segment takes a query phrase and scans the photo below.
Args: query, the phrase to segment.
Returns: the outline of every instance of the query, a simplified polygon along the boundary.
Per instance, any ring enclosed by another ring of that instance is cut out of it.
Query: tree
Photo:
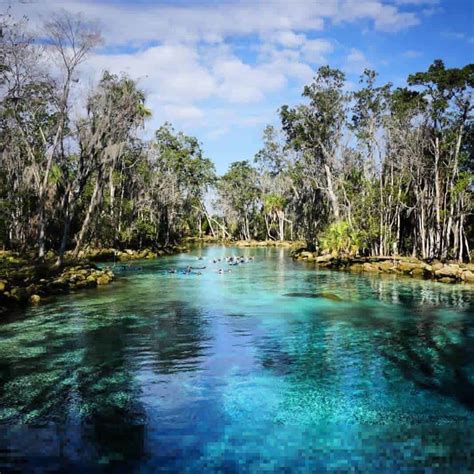
[[[250,240],[255,231],[252,232],[250,224],[252,219],[255,215],[257,208],[257,201],[259,197],[259,192],[256,182],[256,170],[252,167],[248,161],[239,161],[231,164],[227,173],[218,181],[218,197],[217,206],[224,216],[228,226],[235,227],[238,234],[245,240]]]

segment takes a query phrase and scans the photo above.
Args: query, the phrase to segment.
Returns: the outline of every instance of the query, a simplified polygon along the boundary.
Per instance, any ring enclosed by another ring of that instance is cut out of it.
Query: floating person
[[[181,270],[181,273],[186,275],[191,273],[192,269],[191,266],[188,265],[186,268]]]
[[[175,273],[177,272],[176,269],[172,268],[169,268],[168,271],[168,273]]]

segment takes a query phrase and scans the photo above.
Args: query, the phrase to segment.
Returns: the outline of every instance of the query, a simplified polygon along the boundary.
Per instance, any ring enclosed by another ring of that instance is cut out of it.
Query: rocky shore
[[[112,248],[88,248],[82,251],[78,255],[79,259],[94,262],[101,262],[126,261],[144,259],[154,259],[166,255],[171,255],[180,252],[184,252],[188,250],[185,246],[169,245],[156,249],[147,248],[139,250],[127,249],[123,250],[119,250]]]
[[[404,275],[406,276],[430,279],[445,283],[466,283],[470,284],[474,283],[474,264],[469,264],[454,262],[447,262],[433,261],[429,263],[414,258],[406,257],[336,257],[332,255],[322,255],[302,249],[298,249],[292,253],[292,259],[297,260],[311,262],[321,267],[345,270],[353,272],[384,273]]]
[[[51,253],[47,254],[45,263],[39,264],[32,263],[33,255],[21,255],[14,252],[0,251],[0,315],[6,313],[11,306],[45,303],[56,295],[89,288],[93,288],[107,285],[113,281],[115,277],[112,268],[98,268],[94,263],[101,262],[121,262],[142,259],[151,259],[187,250],[183,247],[175,246],[167,246],[156,250],[149,249],[135,250],[118,250],[110,248],[102,249],[89,248],[79,253],[79,260],[73,260],[71,254],[66,253],[65,265],[59,269],[55,264],[56,256]]]
[[[107,285],[115,278],[111,269],[100,269],[92,264],[85,263],[58,269],[54,269],[47,266],[26,266],[14,271],[7,272],[0,276],[0,313],[5,312],[7,307],[13,304],[37,304],[47,301],[51,296],[81,289]]]

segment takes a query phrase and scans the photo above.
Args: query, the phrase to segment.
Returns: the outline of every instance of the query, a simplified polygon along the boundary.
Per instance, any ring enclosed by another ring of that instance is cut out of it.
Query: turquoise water
[[[472,472],[474,465],[474,297],[469,287],[387,277],[354,275],[335,271],[316,271],[309,265],[292,262],[286,250],[210,247],[154,261],[132,263],[134,271],[124,271],[114,285],[60,297],[55,302],[12,315],[0,327],[0,471],[134,472]],[[231,254],[255,256],[255,261],[232,267],[211,260]],[[170,267],[183,268],[188,265],[208,267],[193,275],[167,273]],[[232,273],[219,274],[214,270],[231,267]]]

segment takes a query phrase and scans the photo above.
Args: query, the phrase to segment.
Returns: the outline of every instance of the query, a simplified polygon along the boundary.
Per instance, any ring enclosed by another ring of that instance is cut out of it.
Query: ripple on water
[[[199,472],[274,471],[342,472],[347,466],[362,472],[425,471],[437,466],[440,472],[464,472],[472,462],[474,447],[474,331],[473,292],[466,287],[317,270],[292,262],[283,250],[211,248],[202,249],[207,267],[199,277],[167,274],[167,268],[197,265],[197,253],[140,263],[140,269],[107,288],[60,297],[52,304],[36,307],[0,326],[0,424],[0,468],[21,458],[27,470],[54,461],[59,467],[74,466],[86,472],[101,466],[116,467],[125,460],[130,471],[148,471],[160,466],[171,471]],[[232,273],[217,274],[212,260],[232,253],[257,256],[254,262],[232,268]]]

